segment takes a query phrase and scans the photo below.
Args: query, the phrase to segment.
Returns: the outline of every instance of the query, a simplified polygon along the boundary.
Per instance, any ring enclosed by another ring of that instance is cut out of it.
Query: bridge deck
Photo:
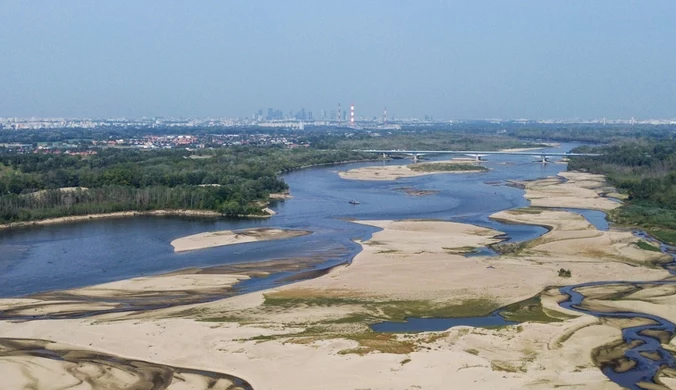
[[[372,153],[422,155],[427,154],[452,154],[475,155],[513,155],[536,156],[562,156],[566,157],[571,156],[581,156],[594,157],[601,156],[601,154],[589,153],[554,152],[540,151],[525,152],[509,151],[465,151],[443,150],[353,150],[356,152]]]

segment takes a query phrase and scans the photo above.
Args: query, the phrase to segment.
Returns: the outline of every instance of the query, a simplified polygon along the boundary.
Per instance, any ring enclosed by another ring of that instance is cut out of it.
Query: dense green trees
[[[613,212],[611,216],[616,222],[644,227],[660,238],[671,243],[676,243],[676,140],[672,139],[653,140],[636,140],[600,147],[582,147],[577,150],[603,153],[603,156],[594,158],[580,157],[572,158],[568,169],[586,171],[606,175],[611,183],[628,194],[629,204]]]
[[[205,151],[200,157],[183,150],[146,151],[127,149],[107,149],[90,157],[38,154],[16,154],[0,156],[0,222],[5,223],[55,217],[131,210],[178,209],[201,209],[218,211],[227,215],[259,214],[270,193],[284,191],[289,187],[276,175],[282,172],[308,165],[330,163],[371,157],[348,151],[319,151],[308,149],[296,149],[239,147],[213,151]],[[66,187],[84,187],[86,190],[63,191],[58,189]]]

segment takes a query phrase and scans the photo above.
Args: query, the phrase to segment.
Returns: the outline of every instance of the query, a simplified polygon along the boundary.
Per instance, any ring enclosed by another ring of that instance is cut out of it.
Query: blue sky
[[[0,116],[84,116],[88,117],[191,116],[247,116],[261,108],[275,107],[286,111],[304,108],[315,113],[355,103],[359,115],[380,115],[384,106],[397,117],[432,115],[438,119],[485,118],[674,118],[676,112],[676,2],[672,0],[616,0],[370,1],[168,1],[0,0]]]

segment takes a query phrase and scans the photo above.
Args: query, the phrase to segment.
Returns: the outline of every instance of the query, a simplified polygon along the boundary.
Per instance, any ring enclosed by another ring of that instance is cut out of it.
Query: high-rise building
[[[307,117],[308,121],[313,121],[313,115],[311,111],[308,111],[308,113]]]

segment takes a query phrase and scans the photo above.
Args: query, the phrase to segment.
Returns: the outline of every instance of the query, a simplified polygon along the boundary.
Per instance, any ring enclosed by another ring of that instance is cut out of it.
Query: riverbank
[[[291,238],[311,234],[311,231],[268,228],[254,228],[249,229],[230,231],[204,232],[176,239],[171,242],[175,252],[182,252],[209,248],[214,247],[252,242],[277,240]]]
[[[570,282],[558,277],[556,272],[561,265],[554,245],[539,257],[466,258],[462,254],[479,247],[500,241],[499,232],[470,225],[439,221],[360,221],[384,229],[362,244],[364,249],[349,266],[339,267],[319,278],[263,292],[243,295],[208,303],[120,315],[110,314],[93,319],[60,320],[57,328],[52,321],[33,321],[19,325],[0,322],[0,337],[18,337],[47,339],[167,365],[179,365],[224,372],[244,379],[259,389],[293,389],[319,386],[324,383],[339,383],[338,388],[409,388],[413,386],[435,389],[446,388],[449,379],[461,387],[516,389],[526,387],[541,389],[579,384],[601,389],[615,389],[589,359],[592,349],[619,336],[619,330],[587,317],[548,323],[530,323],[499,329],[459,327],[448,331],[413,335],[380,335],[368,331],[366,325],[379,319],[401,319],[405,316],[475,315],[538,293],[547,285]],[[573,270],[573,280],[597,280],[612,272],[620,278],[655,277],[663,273],[649,268],[644,270],[621,263],[596,261],[596,268],[570,258],[581,264]],[[555,211],[551,216],[552,234],[559,229],[568,235],[594,232],[593,227],[571,213]],[[541,299],[548,313],[556,318],[562,310],[555,304],[561,298],[557,291],[548,291]],[[132,293],[132,287],[120,282],[105,289]],[[537,224],[547,223],[541,214]],[[384,371],[389,375],[372,375]]]
[[[0,230],[4,229],[34,226],[47,225],[105,219],[134,217],[139,216],[168,216],[191,217],[216,218],[226,217],[227,216],[219,212],[210,210],[171,209],[165,210],[133,211],[79,215],[20,222],[14,222],[7,224],[0,224]],[[277,213],[268,207],[269,203],[265,203],[261,209],[261,214],[238,215],[230,218],[255,219],[263,219],[272,217]],[[282,200],[289,199],[289,197],[276,197],[271,200]]]
[[[475,160],[452,159],[454,160],[429,162],[416,164],[413,170],[410,165],[392,165],[370,166],[343,171],[338,171],[340,177],[347,180],[372,180],[377,181],[396,180],[402,178],[422,176],[432,174],[438,174],[447,173],[451,174],[468,173],[478,173],[485,172],[487,169],[476,164]],[[456,165],[461,165],[464,169],[450,169]]]
[[[248,381],[257,389],[343,388],[404,388],[447,389],[450,383],[459,388],[549,389],[557,387],[617,389],[594,364],[591,354],[598,347],[622,338],[619,325],[565,310],[557,305],[564,298],[555,286],[602,280],[657,280],[667,275],[651,263],[662,260],[662,254],[642,249],[627,232],[599,231],[580,216],[568,211],[530,208],[499,212],[494,219],[548,226],[550,231],[538,239],[515,247],[512,251],[495,257],[464,257],[467,253],[502,240],[498,231],[460,223],[424,220],[400,221],[357,221],[383,229],[361,244],[363,249],[349,266],[339,266],[321,277],[278,288],[208,302],[125,314],[109,314],[94,318],[51,321],[34,321],[18,324],[0,321],[0,337],[48,339],[118,355],[175,366],[187,366],[230,373]],[[514,310],[514,317],[523,324],[495,329],[459,327],[446,331],[415,334],[381,334],[370,331],[368,324],[385,320],[402,320],[408,317],[476,316],[486,314],[498,307],[531,298],[534,302],[528,310]],[[566,200],[568,192],[556,190],[551,197]],[[120,294],[131,293],[131,286],[118,285]],[[570,277],[559,276],[562,268],[570,271]],[[584,186],[584,176],[575,181]],[[545,183],[547,187],[565,184]]]
[[[0,224],[0,230],[2,229],[32,226],[46,225],[75,222],[93,220],[115,218],[124,218],[138,216],[171,216],[194,217],[203,217],[212,218],[223,217],[223,214],[214,211],[204,210],[193,210],[182,209],[178,210],[163,210],[141,211],[129,211],[71,216],[46,219],[33,221],[17,222],[6,224]]]

